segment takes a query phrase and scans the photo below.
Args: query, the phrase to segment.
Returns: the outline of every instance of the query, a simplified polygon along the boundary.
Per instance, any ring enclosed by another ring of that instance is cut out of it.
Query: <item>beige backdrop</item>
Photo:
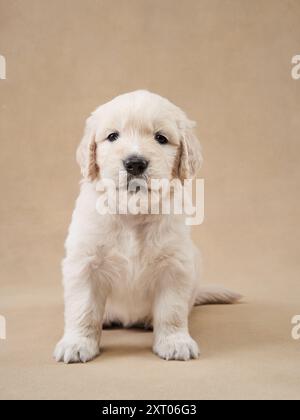
[[[300,312],[299,203],[300,155],[300,82],[291,78],[291,58],[300,52],[300,0],[0,0],[0,53],[7,59],[7,80],[0,80],[1,140],[0,167],[1,202],[0,273],[1,288],[0,313],[7,319],[7,341],[0,341],[0,398],[98,398],[225,398],[300,398],[300,342],[291,338],[291,318]],[[84,120],[95,107],[118,94],[140,88],[146,88],[166,96],[185,109],[199,123],[198,132],[203,144],[205,163],[201,176],[206,179],[206,222],[194,230],[194,236],[204,255],[206,280],[223,284],[245,294],[245,304],[228,307],[204,307],[195,309],[191,318],[191,332],[201,345],[203,356],[197,361],[185,363],[161,361],[150,352],[152,334],[139,331],[107,331],[102,338],[103,355],[87,365],[63,365],[52,362],[52,350],[62,331],[63,307],[60,268],[64,240],[78,188],[79,172],[74,156],[83,128]]]

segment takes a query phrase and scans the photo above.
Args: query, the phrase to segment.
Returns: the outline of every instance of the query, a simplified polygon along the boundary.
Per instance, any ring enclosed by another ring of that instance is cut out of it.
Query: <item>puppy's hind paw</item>
[[[166,360],[181,360],[186,361],[192,359],[198,359],[200,352],[197,344],[187,333],[177,333],[164,336],[160,336],[155,342],[153,349],[154,353],[160,357]]]
[[[84,337],[72,337],[64,336],[60,342],[56,346],[54,353],[54,358],[57,362],[72,363],[85,363],[95,358],[100,353],[98,341],[94,338]]]

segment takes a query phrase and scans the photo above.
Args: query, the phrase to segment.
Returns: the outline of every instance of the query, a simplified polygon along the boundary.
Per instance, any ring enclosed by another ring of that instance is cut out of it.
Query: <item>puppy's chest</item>
[[[126,261],[126,265],[127,269],[124,275],[128,284],[134,286],[144,281],[147,276],[147,270],[149,266],[149,261],[153,252],[145,243],[138,241],[136,237],[133,233],[129,232],[125,232],[121,237],[117,247],[119,253]]]

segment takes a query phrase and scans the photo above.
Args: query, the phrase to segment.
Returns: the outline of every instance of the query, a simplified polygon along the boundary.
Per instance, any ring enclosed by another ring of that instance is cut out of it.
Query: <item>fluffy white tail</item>
[[[204,287],[200,287],[198,293],[196,297],[195,305],[216,304],[232,304],[237,302],[241,300],[243,296],[224,288],[217,286],[208,286]]]

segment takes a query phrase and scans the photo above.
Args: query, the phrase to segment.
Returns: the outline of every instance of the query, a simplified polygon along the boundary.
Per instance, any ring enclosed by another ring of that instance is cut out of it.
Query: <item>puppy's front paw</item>
[[[197,344],[188,334],[184,333],[177,333],[173,334],[167,335],[162,335],[158,337],[155,341],[153,349],[154,353],[160,357],[166,360],[182,360],[186,361],[190,359],[195,359],[199,357],[200,352]]]
[[[60,342],[57,345],[54,352],[54,357],[57,362],[72,363],[84,363],[89,361],[95,358],[100,353],[98,341],[94,338],[86,337],[76,337],[64,336]]]

